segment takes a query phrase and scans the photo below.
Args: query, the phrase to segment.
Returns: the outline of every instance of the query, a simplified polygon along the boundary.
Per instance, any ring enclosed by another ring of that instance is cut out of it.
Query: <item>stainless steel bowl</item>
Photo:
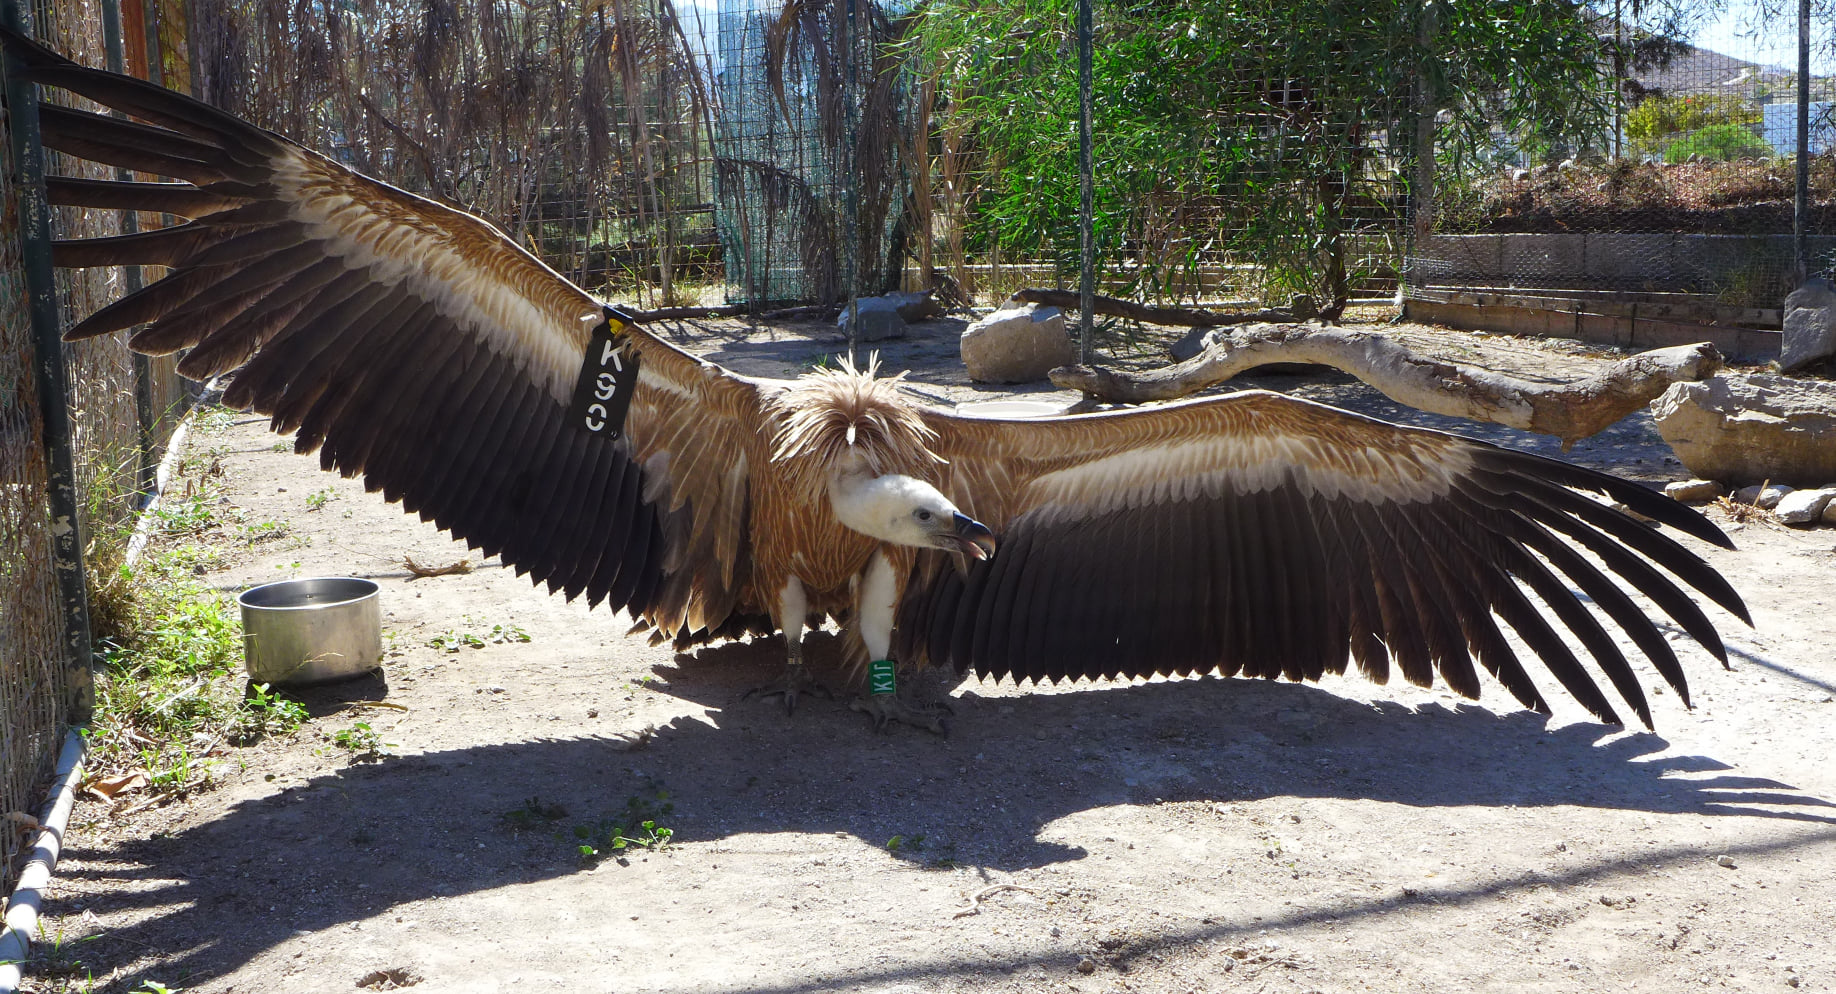
[[[299,685],[348,679],[376,669],[381,663],[381,616],[376,582],[350,577],[322,577],[283,581],[251,588],[239,596],[244,632],[245,666],[253,682],[283,685]]]

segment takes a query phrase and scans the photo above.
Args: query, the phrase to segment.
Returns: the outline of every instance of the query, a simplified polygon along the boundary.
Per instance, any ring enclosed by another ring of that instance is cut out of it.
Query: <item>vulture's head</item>
[[[992,557],[996,544],[993,533],[984,525],[963,513],[933,485],[913,477],[895,474],[872,476],[860,474],[838,478],[831,487],[831,499],[838,518],[849,528],[885,542],[907,546],[960,551],[977,560]]]

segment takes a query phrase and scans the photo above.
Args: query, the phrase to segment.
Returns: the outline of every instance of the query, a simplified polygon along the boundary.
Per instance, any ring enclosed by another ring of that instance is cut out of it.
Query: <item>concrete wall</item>
[[[1793,248],[1791,235],[1628,234],[1624,233],[1435,235],[1417,250],[1413,282],[1428,286],[1607,288],[1636,291],[1713,293],[1732,288],[1758,285],[1764,277],[1774,278],[1793,269]],[[1836,251],[1836,237],[1819,236],[1809,239],[1812,258],[1827,258]]]

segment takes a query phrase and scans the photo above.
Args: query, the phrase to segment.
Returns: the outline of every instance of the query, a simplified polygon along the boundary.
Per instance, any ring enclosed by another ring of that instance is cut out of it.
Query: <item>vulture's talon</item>
[[[815,681],[801,665],[793,664],[787,667],[784,673],[778,680],[747,690],[742,696],[743,701],[758,696],[761,700],[777,696],[783,697],[786,716],[793,715],[800,694],[808,693],[832,700],[835,696],[828,688]]]
[[[856,698],[850,702],[850,708],[872,716],[874,731],[889,732],[891,722],[897,722],[947,737],[949,733],[947,717],[951,710],[946,706],[938,704],[912,705],[895,694],[878,694]]]

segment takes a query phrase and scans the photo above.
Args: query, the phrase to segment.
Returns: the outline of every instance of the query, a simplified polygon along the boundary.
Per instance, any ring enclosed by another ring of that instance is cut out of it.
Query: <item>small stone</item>
[[[1733,869],[1737,868],[1737,863],[1729,854],[1723,854],[1716,857],[1715,861],[1717,865],[1724,868]]]
[[[1735,491],[1734,498],[1737,502],[1754,505],[1764,509],[1773,509],[1787,495],[1793,492],[1794,488],[1783,485],[1751,485]]]
[[[1096,968],[1096,964],[1094,960],[1087,956],[1081,957],[1076,966],[1077,973],[1085,974],[1090,974],[1094,972]]]
[[[1673,482],[1665,486],[1664,493],[1672,499],[1683,503],[1696,504],[1708,502],[1722,496],[1725,490],[1719,483],[1711,480],[1693,479],[1693,480]]]
[[[1818,489],[1814,490],[1797,490],[1782,497],[1773,508],[1780,522],[1787,524],[1807,525],[1817,523],[1824,515],[1832,500],[1836,498],[1836,489]]]

